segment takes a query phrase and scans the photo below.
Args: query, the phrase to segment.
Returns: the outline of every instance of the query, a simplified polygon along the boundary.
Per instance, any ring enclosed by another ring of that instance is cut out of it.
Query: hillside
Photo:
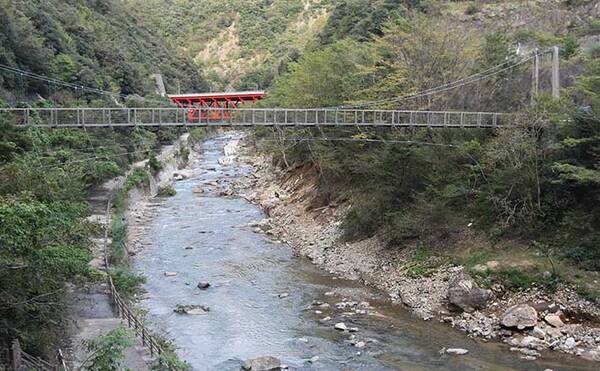
[[[245,89],[269,86],[274,76],[285,69],[286,64],[300,55],[306,46],[322,28],[327,18],[330,1],[301,0],[271,1],[254,0],[244,1],[237,0],[229,1],[208,0],[200,2],[177,0],[167,2],[159,0],[128,0],[127,2],[142,15],[148,28],[159,30],[160,34],[194,59],[202,71],[212,83],[212,90],[220,90],[230,87]]]
[[[121,1],[111,0],[104,1],[86,0],[67,1],[51,0],[41,2],[0,0],[0,64],[65,81],[125,95],[137,94],[143,96],[155,93],[155,85],[151,75],[157,73],[163,74],[167,90],[173,93],[178,79],[183,89],[204,90],[206,86],[192,60],[172,47],[153,30],[144,27],[134,12]],[[0,71],[0,98],[12,104],[22,100],[33,98],[37,95],[54,100],[58,104],[72,104],[74,100],[81,97],[81,92],[62,89],[55,85],[50,85],[42,81],[29,80],[5,71]],[[92,95],[85,98],[92,99],[98,98]]]

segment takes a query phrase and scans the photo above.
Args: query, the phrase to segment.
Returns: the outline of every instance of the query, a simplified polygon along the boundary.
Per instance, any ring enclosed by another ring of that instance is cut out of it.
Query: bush
[[[129,298],[140,291],[140,285],[146,282],[146,278],[142,275],[137,275],[125,269],[119,268],[115,268],[117,269],[112,269],[109,273],[118,292],[125,298]]]
[[[178,193],[177,192],[173,187],[169,185],[169,186],[160,187],[158,192],[158,196],[163,197],[171,197],[176,195]]]
[[[149,157],[148,162],[148,166],[152,174],[155,175],[162,170],[163,167],[161,163],[156,157],[156,156],[153,152]]]
[[[575,37],[571,36],[567,36],[562,40],[561,47],[561,55],[564,59],[568,60],[569,59],[577,53],[580,47],[580,45],[578,41]]]
[[[600,19],[592,19],[587,27],[584,31],[585,36],[586,35],[596,35],[600,34]]]
[[[178,356],[172,351],[164,351],[160,356],[151,369],[153,371],[186,371],[191,370],[191,366],[184,361],[180,360]]]
[[[84,363],[85,369],[92,371],[117,371],[122,369],[124,358],[124,350],[134,345],[134,333],[130,330],[123,327],[119,327],[110,331],[105,334],[92,339],[85,342],[87,349],[92,355]]]
[[[208,136],[208,130],[210,129],[204,128],[195,128],[190,131],[188,138],[188,141],[192,146],[198,144]]]
[[[149,184],[150,174],[143,168],[137,166],[129,175],[126,180],[124,186],[124,191],[129,191],[135,188],[143,186]]]
[[[112,239],[110,247],[110,254],[109,259],[111,263],[117,265],[124,264],[127,256],[126,252],[127,240],[127,225],[124,220],[124,217],[120,214],[114,216],[111,225],[111,237]]]
[[[481,9],[478,3],[477,2],[473,2],[469,4],[466,9],[465,12],[466,15],[472,15],[477,13],[481,11]]]

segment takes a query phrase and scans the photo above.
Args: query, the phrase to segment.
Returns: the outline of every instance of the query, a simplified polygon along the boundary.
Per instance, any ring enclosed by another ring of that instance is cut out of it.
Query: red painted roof
[[[252,99],[262,99],[265,95],[265,91],[243,91],[241,92],[225,92],[203,93],[179,94],[169,96],[173,101],[190,100],[194,101],[203,100],[227,100]]]

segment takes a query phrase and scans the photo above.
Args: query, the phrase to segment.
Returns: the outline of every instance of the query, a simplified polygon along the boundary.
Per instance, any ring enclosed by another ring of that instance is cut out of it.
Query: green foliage
[[[112,330],[103,335],[97,337],[86,342],[87,349],[91,354],[84,363],[85,369],[92,371],[117,371],[123,369],[123,362],[125,358],[124,351],[128,348],[134,346],[134,334],[131,330],[121,327]]]
[[[177,191],[171,186],[167,186],[163,187],[160,187],[158,192],[158,196],[163,197],[171,197],[176,195],[177,193]]]
[[[432,257],[428,250],[420,246],[415,252],[411,259],[402,266],[406,271],[407,275],[412,278],[428,277],[433,273],[435,266],[433,262]]]
[[[147,170],[141,167],[135,167],[132,172],[128,175],[124,185],[124,190],[127,191],[131,190],[135,188],[146,186],[148,183],[151,175]]]
[[[596,35],[600,34],[600,20],[598,19],[592,19],[583,33],[587,35]]]
[[[560,52],[562,57],[567,60],[569,59],[577,53],[580,47],[580,45],[577,39],[573,36],[565,36],[562,41]]]
[[[65,283],[80,278],[84,278],[89,274],[88,262],[90,258],[87,231],[82,219],[88,212],[87,205],[70,201],[38,201],[32,195],[23,194],[16,196],[0,196],[0,276],[0,286],[2,290],[0,297],[0,338],[5,339],[19,337],[24,347],[43,350],[48,336],[60,326],[60,320],[65,309],[62,300]]]
[[[195,128],[190,131],[188,139],[188,142],[193,146],[199,143],[207,137],[209,133],[207,128]]]
[[[151,370],[156,371],[187,371],[191,370],[191,366],[187,362],[183,361],[172,351],[164,351],[160,356],[154,365],[153,364]]]
[[[152,174],[156,175],[157,173],[161,171],[163,167],[159,160],[157,159],[155,154],[153,152],[149,157],[148,162],[148,166]]]
[[[197,62],[201,65],[205,75],[211,81],[213,90],[219,90],[231,86],[240,89],[248,89],[265,88],[271,85],[272,79],[286,68],[287,63],[296,59],[299,54],[320,30],[326,18],[325,10],[330,7],[329,1],[322,2],[294,0],[276,1],[252,0],[205,0],[201,2],[150,0],[127,0],[152,28],[160,31],[161,35],[176,45],[182,45]]]
[[[0,63],[59,79],[121,94],[132,94],[149,95],[155,92],[154,82],[149,76],[158,71],[163,74],[168,89],[172,92],[176,81],[180,81],[183,89],[206,89],[205,84],[191,60],[156,34],[157,30],[144,25],[136,12],[123,2],[111,0],[102,2],[102,6],[98,6],[99,2],[69,2],[53,0],[40,2],[0,0],[0,16],[3,21],[0,27]],[[84,95],[80,92],[49,85],[40,81],[24,79],[18,75],[0,72],[0,95],[12,103],[35,94],[39,94],[64,104],[71,104],[80,99],[90,100],[96,97]]]
[[[495,269],[482,272],[470,270],[473,278],[485,287],[489,287],[495,283],[501,284],[506,288],[512,290],[522,290],[534,287],[541,288],[548,292],[554,292],[560,282],[560,277],[556,276],[552,274],[548,275],[536,268],[510,267],[502,267]]]
[[[354,42],[344,42],[335,44],[320,50],[305,54],[297,63],[290,64],[288,74],[275,82],[275,90],[269,95],[267,104],[275,105],[281,107],[325,107],[339,105],[350,99],[358,88],[364,85],[364,81],[358,73],[360,64],[365,64],[369,58],[369,52],[361,48],[357,48]]]
[[[140,285],[146,282],[145,276],[141,275],[137,275],[123,268],[114,268],[109,273],[117,290],[123,297],[127,298],[131,298],[135,294],[140,291]]]
[[[481,10],[480,6],[476,1],[471,3],[470,3],[465,10],[465,14],[470,15],[472,15],[480,12]]]
[[[379,36],[383,35],[384,24],[392,17],[399,16],[405,12],[405,8],[404,4],[411,2],[398,0],[377,0],[373,1],[365,0],[342,0],[336,3],[320,36],[322,44],[330,44],[348,37],[361,41],[365,41],[374,36]]]
[[[111,237],[112,239],[110,247],[110,256],[109,256],[111,264],[121,265],[125,264],[127,257],[127,225],[122,214],[118,214],[113,217],[111,225]]]

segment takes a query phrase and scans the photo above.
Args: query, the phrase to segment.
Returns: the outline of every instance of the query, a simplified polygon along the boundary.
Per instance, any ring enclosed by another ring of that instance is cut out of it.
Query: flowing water
[[[278,357],[291,369],[312,370],[424,370],[428,369],[461,370],[486,370],[527,369],[534,370],[593,369],[592,365],[583,361],[550,353],[536,361],[523,361],[504,344],[480,342],[467,338],[465,334],[434,321],[425,322],[412,316],[406,309],[390,304],[382,293],[350,281],[337,279],[321,270],[306,259],[294,256],[289,246],[271,241],[245,225],[264,218],[262,210],[243,199],[220,197],[211,190],[198,195],[192,192],[199,185],[205,187],[212,182],[224,182],[250,170],[237,164],[219,164],[225,144],[232,139],[231,134],[204,141],[202,158],[194,165],[198,175],[175,184],[177,196],[159,201],[159,213],[151,222],[149,238],[151,245],[135,259],[135,268],[148,278],[144,287],[148,294],[141,304],[148,312],[148,319],[155,330],[173,340],[181,357],[190,363],[195,370],[239,370],[244,360],[266,355]],[[345,298],[354,301],[367,301],[379,315],[343,315],[333,305]],[[183,315],[172,312],[177,304],[199,304],[211,307],[207,315]],[[366,346],[359,349],[348,342],[351,334],[335,330],[332,325],[342,321],[349,327],[358,327],[354,341],[364,341]],[[470,353],[460,356],[439,353],[443,347],[458,347],[468,349]],[[316,300],[331,303],[333,307],[317,314],[312,303]],[[201,290],[195,287],[199,281],[211,282],[209,290]],[[165,271],[178,272],[176,277],[165,277]],[[289,293],[288,297],[280,298],[280,293]],[[327,316],[332,317],[330,321],[320,321]]]

